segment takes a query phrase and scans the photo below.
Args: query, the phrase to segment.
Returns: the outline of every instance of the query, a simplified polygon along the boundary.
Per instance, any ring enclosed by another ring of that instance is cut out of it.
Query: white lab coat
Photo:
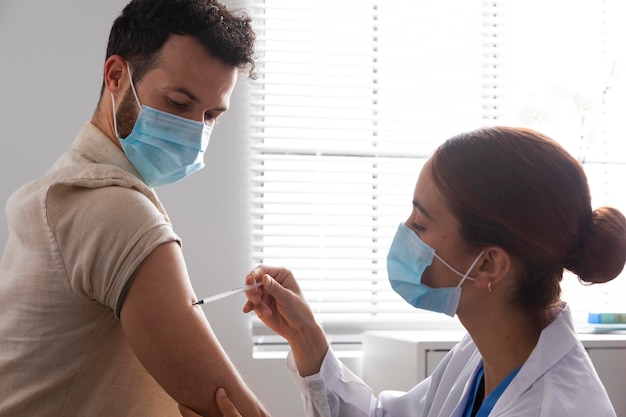
[[[298,375],[293,358],[289,355],[287,366],[302,395],[306,417],[462,417],[471,387],[481,361],[481,356],[468,334],[448,353],[430,377],[420,383],[408,392],[383,391],[377,399],[373,397],[372,390],[341,363],[330,349],[318,374],[302,378]],[[568,306],[566,307],[549,326],[544,329],[534,350],[493,408],[490,417],[502,416],[511,417],[615,417],[615,413],[605,390],[584,348],[576,336]]]

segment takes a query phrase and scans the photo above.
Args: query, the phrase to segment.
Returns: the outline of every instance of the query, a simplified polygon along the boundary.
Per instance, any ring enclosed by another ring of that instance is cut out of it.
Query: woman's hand
[[[289,341],[297,337],[299,332],[304,328],[314,327],[315,318],[292,274],[288,269],[271,267],[260,265],[249,273],[246,279],[246,284],[251,284],[258,281],[264,282],[262,287],[247,292],[248,301],[242,309],[246,313],[253,311],[271,329]]]
[[[223,388],[219,388],[216,393],[216,401],[219,409],[224,417],[242,417],[241,415],[230,400]],[[179,409],[183,417],[203,417],[183,405],[179,405]]]
[[[307,376],[319,372],[320,367],[328,348],[328,343],[322,328],[317,322],[296,281],[289,269],[260,265],[249,273],[246,279],[246,284],[262,281],[264,286],[246,292],[248,299],[242,310],[246,313],[254,311],[261,320],[271,329],[286,339],[290,345],[297,366],[301,376]]]

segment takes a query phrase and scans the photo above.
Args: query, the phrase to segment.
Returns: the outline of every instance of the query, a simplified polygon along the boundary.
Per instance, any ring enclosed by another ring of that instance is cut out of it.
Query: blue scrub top
[[[471,394],[465,408],[464,417],[487,417],[490,413],[497,401],[521,368],[521,366],[512,372],[486,397],[475,415],[472,414],[476,401],[478,392],[483,380],[484,374],[484,370],[481,363],[481,365],[473,384]]]

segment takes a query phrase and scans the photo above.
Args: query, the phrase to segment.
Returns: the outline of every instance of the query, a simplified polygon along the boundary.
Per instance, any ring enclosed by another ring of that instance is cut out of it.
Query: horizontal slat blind
[[[293,270],[318,318],[329,331],[358,332],[367,328],[406,328],[456,325],[441,315],[416,311],[390,290],[384,261],[397,225],[410,214],[413,187],[422,164],[438,144],[455,133],[516,118],[517,125],[539,122],[535,116],[523,120],[524,110],[533,104],[533,97],[523,97],[526,72],[517,71],[515,58],[520,51],[533,55],[519,40],[529,29],[524,21],[524,32],[515,33],[514,13],[507,2],[483,2],[478,0],[406,1],[323,0],[312,2],[285,0],[260,0],[253,3],[254,26],[258,36],[259,78],[254,84],[252,102],[253,262],[287,266]],[[593,188],[604,198],[613,198],[615,182],[623,182],[623,165],[606,165],[606,159],[615,157],[604,134],[603,145],[585,151],[595,164],[588,164],[591,178],[603,186]],[[608,24],[600,19],[593,36],[604,39],[605,34],[595,34],[599,27],[606,32]],[[600,112],[608,120],[612,114],[603,103]],[[543,52],[541,41],[534,45]],[[512,103],[513,97],[524,100]]]
[[[253,150],[255,161],[253,172],[254,261],[288,266],[294,271],[318,317],[328,327],[345,325],[352,328],[403,326],[418,314],[390,290],[385,269],[386,252],[398,223],[409,214],[413,187],[422,164],[441,139],[481,124],[481,105],[483,52],[480,1],[403,2],[335,1],[302,2],[269,0],[255,5],[255,20],[262,60],[253,100]],[[447,25],[440,25],[438,17],[448,12]]]

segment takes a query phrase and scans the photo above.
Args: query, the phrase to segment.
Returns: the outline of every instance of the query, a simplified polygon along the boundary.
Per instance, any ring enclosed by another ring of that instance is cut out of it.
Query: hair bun
[[[583,233],[580,256],[575,262],[571,269],[582,280],[589,283],[602,283],[610,281],[619,275],[622,271],[626,262],[626,217],[617,209],[610,207],[600,207],[592,212],[592,220]]]

